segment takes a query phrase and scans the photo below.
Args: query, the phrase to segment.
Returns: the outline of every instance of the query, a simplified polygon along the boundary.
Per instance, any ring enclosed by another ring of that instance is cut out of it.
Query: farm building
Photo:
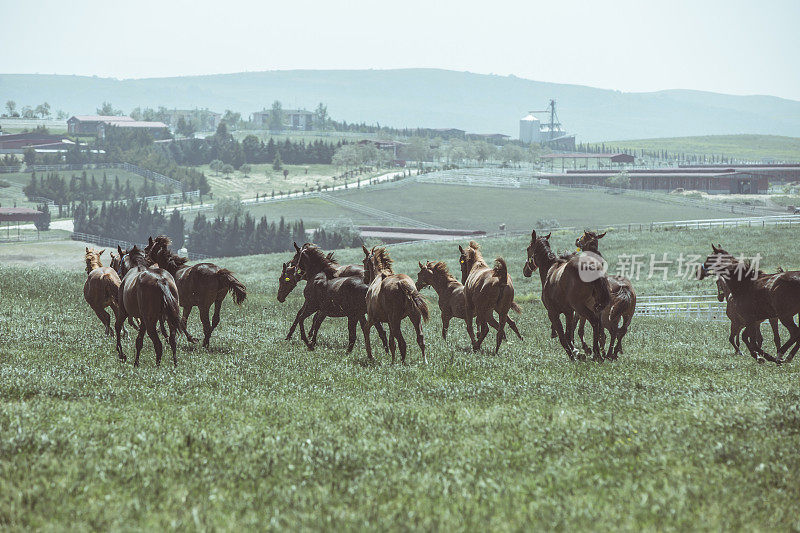
[[[29,147],[47,144],[59,143],[64,140],[64,135],[55,135],[36,133],[20,133],[22,134],[0,135],[0,153],[23,153],[25,147]]]
[[[503,143],[511,137],[508,135],[496,133],[488,134],[468,133],[466,135],[467,139],[472,140],[483,140],[488,142],[497,144],[499,143]]]
[[[547,110],[535,111],[531,111],[524,117],[520,121],[519,125],[520,133],[519,137],[520,141],[527,144],[538,143],[557,150],[571,151],[575,151],[575,135],[567,133],[558,119],[555,107],[556,101],[551,99]],[[543,123],[535,114],[537,113],[550,115]]]
[[[309,131],[314,130],[314,113],[306,110],[282,110],[283,123],[284,128],[292,130]],[[271,110],[264,109],[253,113],[252,120],[255,125],[269,130]]]
[[[157,141],[169,136],[169,130],[166,124],[162,122],[140,121],[105,121],[98,124],[97,129],[97,134],[98,138],[103,139],[109,127],[116,127],[126,129],[132,129],[148,131]]]
[[[580,164],[588,169],[591,161],[594,161],[597,166],[604,162],[612,166],[616,164],[621,167],[622,165],[634,163],[635,157],[629,154],[619,153],[593,153],[561,152],[542,155],[541,158],[545,160],[549,160],[551,169],[555,166],[555,161],[560,159],[562,170],[566,169],[566,161],[571,161],[570,167],[576,168]]]
[[[759,194],[768,192],[769,182],[768,176],[754,172],[736,171],[730,168],[724,169],[691,169],[667,168],[665,169],[631,170],[625,172],[630,181],[630,189],[670,191],[681,188],[685,190],[696,190],[714,194]],[[610,177],[620,174],[616,171],[606,170],[569,170],[565,173],[557,173],[538,175],[536,177],[547,179],[553,184],[568,186],[606,186]]]
[[[199,109],[187,110],[174,109],[168,110],[164,113],[164,121],[169,127],[173,129],[177,127],[178,121],[182,118],[187,122],[195,125],[196,128],[202,131],[214,131],[218,126],[223,116],[219,113],[213,112],[207,109]]]
[[[768,176],[774,180],[787,181],[800,181],[800,164],[795,163],[779,164],[742,164],[722,165],[718,164],[696,165],[679,165],[679,168],[686,170],[695,169],[707,170],[732,169],[738,172],[751,172]]]
[[[108,121],[119,122],[127,121],[131,122],[135,121],[131,117],[125,116],[84,115],[71,116],[67,121],[68,133],[72,135],[97,135],[99,125],[104,122]]]
[[[362,145],[372,143],[379,150],[387,151],[392,153],[393,159],[398,160],[398,149],[407,144],[398,141],[386,140],[378,140],[374,141],[368,140],[361,140],[358,144]]]

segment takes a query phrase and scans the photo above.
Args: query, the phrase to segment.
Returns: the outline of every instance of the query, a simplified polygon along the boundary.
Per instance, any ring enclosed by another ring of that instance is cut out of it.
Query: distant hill
[[[504,133],[518,137],[518,120],[531,109],[544,109],[550,97],[557,99],[560,119],[568,130],[577,134],[579,141],[595,141],[700,135],[754,133],[800,137],[800,102],[769,96],[738,96],[686,90],[670,90],[647,93],[627,93],[584,86],[541,82],[509,76],[486,75],[435,69],[401,69],[397,70],[306,70],[255,72],[217,75],[121,80],[82,76],[0,74],[0,105],[10,98],[20,105],[35,105],[46,100],[55,109],[62,109],[72,114],[92,113],[103,100],[110,101],[127,112],[135,106],[206,107],[219,111],[232,109],[246,115],[271,105],[278,98],[286,108],[304,107],[312,110],[318,102],[325,102],[332,117],[353,122],[377,123],[398,127],[453,127],[481,133]]]
[[[740,135],[719,135],[612,141],[604,141],[606,150],[625,149],[646,150],[653,151],[666,150],[671,153],[724,156],[757,160],[764,158],[771,158],[788,161],[800,161],[800,138],[771,135],[738,134]]]

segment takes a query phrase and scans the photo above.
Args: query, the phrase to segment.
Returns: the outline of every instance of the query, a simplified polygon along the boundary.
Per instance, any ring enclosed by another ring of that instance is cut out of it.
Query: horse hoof
[[[762,357],[757,357],[756,359],[757,363],[762,364],[763,364],[767,361]]]

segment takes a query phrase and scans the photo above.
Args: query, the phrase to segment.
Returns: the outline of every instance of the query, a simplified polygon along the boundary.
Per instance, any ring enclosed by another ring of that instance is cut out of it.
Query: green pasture
[[[610,364],[570,363],[551,334],[539,297],[540,282],[520,275],[527,238],[482,240],[486,257],[506,256],[523,311],[516,319],[526,340],[505,343],[497,357],[492,355],[493,333],[483,351],[472,353],[463,323],[452,322],[447,343],[441,339],[435,293],[425,290],[433,315],[424,329],[430,364],[422,365],[408,323],[405,327],[411,364],[393,366],[379,348],[377,367],[366,364],[361,336],[352,355],[345,355],[346,333],[343,319],[327,319],[315,352],[283,337],[303,299],[298,288],[283,305],[274,300],[281,264],[290,253],[217,260],[247,283],[249,297],[241,309],[227,299],[209,351],[179,342],[178,367],[155,367],[151,343],[146,339],[140,368],[117,362],[112,344],[83,300],[82,246],[54,248],[46,265],[35,259],[45,245],[13,245],[17,255],[29,255],[28,266],[8,266],[6,248],[0,247],[0,525],[7,530],[315,529],[336,530],[783,530],[800,528],[795,506],[800,496],[800,417],[797,362],[780,367],[732,356],[725,323],[635,318],[620,361]],[[708,253],[709,242],[720,242],[731,251],[762,252],[766,267],[799,268],[793,230],[730,230],[612,233],[601,241],[607,258],[623,253]],[[416,260],[441,259],[457,265],[457,243],[392,246],[397,271],[416,275]],[[712,289],[713,282],[642,280],[634,282],[640,294]],[[553,233],[554,247],[571,247],[573,234]],[[337,251],[343,262],[361,261],[360,250]],[[201,331],[196,310],[188,326],[195,333]],[[128,356],[133,356],[133,338],[123,341]]]
[[[791,161],[800,161],[800,138],[774,135],[739,134],[737,135],[719,135],[610,141],[602,143],[607,147],[628,149],[657,151],[666,150],[672,154],[681,153],[690,154],[723,156],[741,159],[759,160],[763,158]],[[600,146],[599,142],[592,145]]]

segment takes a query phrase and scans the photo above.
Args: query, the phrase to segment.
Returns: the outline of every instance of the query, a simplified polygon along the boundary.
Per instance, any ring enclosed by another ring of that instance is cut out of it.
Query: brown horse
[[[738,306],[738,301],[732,295],[723,276],[716,279],[717,289],[717,299],[721,302],[726,301],[726,313],[731,323],[729,341],[734,348],[736,355],[741,355],[739,334],[745,327],[744,320],[739,311]],[[760,328],[751,328],[753,331],[745,329],[743,334],[746,346],[750,341],[760,346],[764,340],[760,332]],[[774,318],[770,318],[769,321],[771,327],[776,348],[780,349],[781,345],[778,321]]]
[[[344,277],[358,275],[363,277],[364,270],[362,266],[354,264],[348,265],[340,265],[334,259],[334,252],[329,252],[326,257],[334,268],[333,277]],[[297,265],[302,251],[310,247],[320,248],[313,244],[308,242],[307,242],[300,248],[295,241],[293,243],[296,252],[293,258],[290,262],[291,265]]]
[[[511,278],[508,274],[506,262],[503,258],[498,257],[493,268],[488,266],[483,257],[478,244],[471,240],[466,250],[459,245],[462,280],[464,287],[465,311],[465,319],[473,350],[477,351],[488,334],[490,318],[493,318],[492,313],[496,311],[499,317],[496,340],[495,355],[499,352],[500,345],[505,337],[504,327],[508,319],[508,311],[513,308],[514,290]],[[478,326],[478,338],[476,339],[473,326],[473,318],[475,318]],[[520,311],[518,305],[515,310]]]
[[[119,312],[117,301],[118,289],[121,281],[116,271],[109,267],[103,267],[100,257],[105,250],[97,250],[85,247],[85,256],[87,279],[84,286],[84,296],[86,301],[106,328],[106,335],[112,335],[109,313],[104,309],[110,306],[116,318]]]
[[[278,299],[282,302],[301,278],[307,281],[303,292],[305,299],[292,327],[299,323],[301,331],[301,337],[312,351],[316,345],[319,328],[326,317],[347,317],[349,340],[347,353],[352,352],[356,339],[356,326],[359,324],[366,335],[366,295],[368,287],[361,275],[334,277],[335,272],[339,269],[331,254],[325,255],[321,249],[313,244],[304,248],[298,261],[299,265],[295,267],[288,263],[284,264],[282,276],[279,280]],[[308,340],[303,329],[303,320],[316,312]],[[380,324],[375,325],[385,349],[389,350],[385,332]]]
[[[145,251],[149,260],[165,269],[175,278],[180,296],[180,300],[183,311],[182,323],[185,332],[188,318],[192,308],[198,306],[204,333],[203,347],[208,347],[211,335],[219,323],[221,306],[229,291],[236,305],[241,305],[246,299],[246,287],[235,277],[231,271],[210,263],[200,263],[192,266],[186,265],[187,259],[174,254],[170,248],[171,240],[165,236],[159,236],[154,241],[151,237]],[[211,322],[209,318],[209,310],[214,304],[214,313]],[[187,337],[190,342],[196,342],[187,332]]]
[[[635,311],[636,303],[636,295],[631,282],[623,276],[607,275],[611,298],[610,303],[603,310],[601,314],[602,325],[611,334],[606,359],[617,359],[619,354],[623,353],[622,340],[627,332]],[[602,258],[599,248],[599,240],[605,236],[606,232],[600,234],[586,230],[576,241],[576,246],[580,251],[593,253]],[[583,349],[588,352],[589,348],[584,341],[584,331],[586,319],[581,317],[579,322],[578,333]]]
[[[749,264],[739,261],[722,248],[712,244],[712,253],[708,256],[698,272],[698,279],[702,280],[709,275],[716,275],[724,278],[732,296],[736,302],[737,314],[746,330],[754,331],[765,320],[778,317],[790,331],[790,339],[778,349],[777,358],[771,356],[757,343],[755,335],[744,335],[743,339],[752,357],[762,364],[765,359],[781,364],[784,353],[793,348],[785,362],[791,361],[800,347],[800,329],[794,326],[793,319],[800,311],[800,271],[791,271],[768,274],[753,269]]]
[[[365,342],[368,359],[373,360],[369,335],[372,325],[385,322],[390,326],[389,344],[393,364],[395,360],[395,339],[399,347],[402,363],[405,363],[406,343],[401,330],[401,319],[409,317],[416,331],[417,341],[422,353],[422,361],[427,363],[424,340],[420,320],[427,322],[429,318],[428,306],[417,290],[412,279],[407,275],[394,273],[391,259],[385,248],[374,247],[370,250],[362,245],[365,256],[363,261],[364,271],[364,280],[369,286],[366,296],[367,312],[367,326],[365,332]]]
[[[436,291],[442,319],[442,336],[446,341],[449,324],[452,318],[458,318],[466,320],[466,304],[463,285],[452,275],[444,262],[440,261],[435,263],[429,262],[425,264],[418,262],[420,270],[417,276],[416,288],[420,291],[429,285]],[[514,322],[509,315],[507,319],[509,326],[522,341],[521,335]],[[499,328],[499,324],[492,314],[487,319],[488,325],[496,330]],[[521,309],[516,303],[512,302],[511,309],[519,313]]]
[[[604,266],[601,260],[592,256],[578,256],[558,257],[550,248],[549,241],[551,234],[540,238],[533,229],[527,252],[528,258],[523,269],[523,274],[528,277],[539,268],[542,286],[542,301],[548,313],[549,318],[562,346],[571,360],[585,357],[574,347],[574,331],[576,324],[576,316],[585,317],[592,327],[593,333],[593,352],[595,361],[603,361],[602,349],[605,342],[603,329],[600,316],[601,312],[609,303],[611,298],[607,278],[603,272]],[[565,325],[562,325],[560,317],[565,314]]]
[[[121,345],[121,330],[125,319],[129,316],[140,319],[141,325],[136,341],[136,353],[134,365],[138,367],[145,331],[153,343],[156,356],[156,365],[160,366],[163,349],[157,330],[157,322],[165,319],[170,329],[169,344],[172,350],[173,364],[177,366],[175,333],[181,328],[178,293],[173,277],[164,269],[149,266],[143,251],[135,245],[130,251],[124,252],[118,247],[120,255],[119,275],[123,277],[117,297],[120,311],[115,322],[116,338],[116,346],[119,358],[123,361],[127,360]]]

